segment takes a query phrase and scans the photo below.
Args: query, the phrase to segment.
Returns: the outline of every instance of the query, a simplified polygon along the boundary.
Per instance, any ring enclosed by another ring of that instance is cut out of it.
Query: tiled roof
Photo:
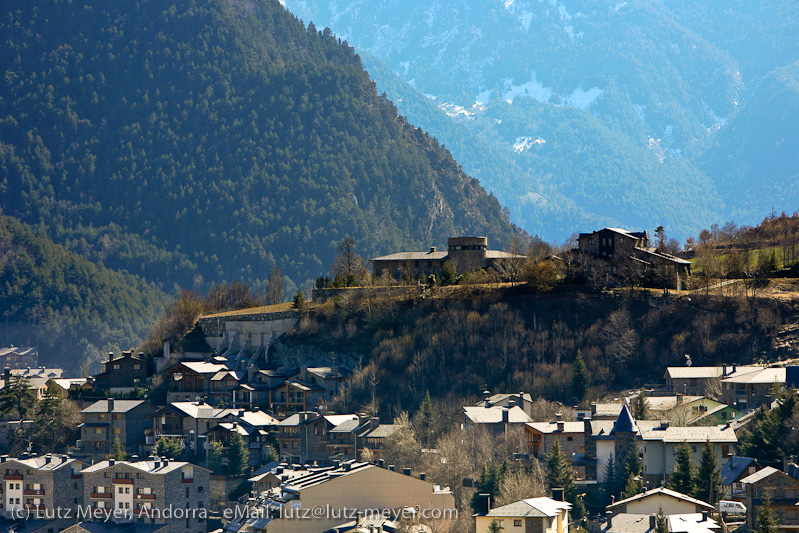
[[[763,369],[757,372],[753,372],[741,375],[736,375],[723,379],[722,382],[727,383],[769,384],[776,382],[779,383],[786,383],[786,368],[781,367],[779,368],[769,368]]]
[[[113,413],[125,413],[147,402],[144,400],[129,400],[113,399]],[[83,413],[110,413],[108,404],[110,400],[99,400],[81,411]]]
[[[733,428],[728,425],[720,425],[718,426],[706,426],[686,427],[670,426],[665,428],[659,427],[642,431],[641,435],[643,440],[652,440],[661,441],[665,443],[679,443],[684,442],[701,444],[706,442],[717,443],[737,443],[738,441]]]
[[[404,261],[427,260],[445,260],[448,256],[448,251],[439,251],[433,252],[427,251],[429,252],[401,252],[383,256],[372,258],[371,261]]]

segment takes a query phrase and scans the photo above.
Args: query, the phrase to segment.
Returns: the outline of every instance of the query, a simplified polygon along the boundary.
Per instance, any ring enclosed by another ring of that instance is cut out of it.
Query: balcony
[[[32,511],[44,511],[46,507],[42,504],[37,505],[35,504],[24,504],[24,505],[25,510]]]
[[[133,479],[127,478],[115,478],[111,480],[113,484],[133,484]]]
[[[104,492],[100,493],[96,492],[92,492],[91,494],[90,492],[90,498],[101,499],[111,499],[112,497],[112,493],[108,493]]]
[[[23,478],[24,477],[20,474],[7,474],[3,475],[3,480],[20,480],[20,482]]]
[[[82,474],[78,473],[74,473],[71,475],[71,479],[80,479],[82,478]]]
[[[45,493],[44,489],[27,489],[23,490],[23,495],[28,496],[40,496],[45,494]]]
[[[155,494],[135,494],[133,499],[153,500],[155,499]]]
[[[182,483],[193,483],[193,478],[182,478]]]

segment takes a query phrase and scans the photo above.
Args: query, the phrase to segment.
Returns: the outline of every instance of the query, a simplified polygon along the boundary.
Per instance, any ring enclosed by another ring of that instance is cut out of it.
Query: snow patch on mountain
[[[507,78],[503,79],[504,90],[501,97],[507,102],[512,104],[515,97],[522,95],[529,96],[543,103],[548,102],[553,94],[553,90],[537,81],[535,71],[531,71],[531,81],[521,85],[513,85],[513,78]]]
[[[618,2],[614,7],[614,11],[617,12],[619,12],[622,8],[626,6],[628,2],[624,1],[620,2]]]
[[[512,147],[515,153],[521,153],[528,150],[536,145],[542,145],[546,143],[546,140],[540,137],[521,136],[517,137]]]
[[[597,87],[593,87],[584,92],[580,87],[574,89],[571,94],[563,99],[565,105],[581,109],[586,110],[600,97],[604,94],[604,90]]]
[[[492,90],[488,89],[483,91],[478,94],[475,100],[475,105],[478,106],[483,107],[489,103],[491,99],[492,94]]]
[[[399,63],[400,68],[401,66],[402,72],[398,74],[402,77],[404,77],[408,75],[410,62],[408,61],[404,61]]]
[[[449,102],[445,103],[439,104],[439,108],[443,110],[449,117],[453,118],[457,118],[461,117],[473,120],[475,113],[468,110],[462,106]]]
[[[519,21],[521,25],[525,32],[528,32],[532,21],[534,16],[531,12],[527,11],[523,11],[519,16]]]

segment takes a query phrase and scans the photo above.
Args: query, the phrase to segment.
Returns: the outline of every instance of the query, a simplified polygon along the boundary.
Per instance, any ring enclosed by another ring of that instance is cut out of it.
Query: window
[[[120,365],[118,364],[114,364],[113,367],[114,370],[118,370],[120,369]]]
[[[568,442],[572,442],[573,441],[573,437],[572,436],[568,436],[567,439]]]
[[[133,367],[135,370],[139,370],[141,367],[141,365],[137,363],[138,364],[134,364]]]
[[[204,491],[204,490],[203,486],[198,486],[197,489],[198,489],[198,493],[203,493]]]
[[[514,519],[514,527],[521,527],[522,525],[522,520],[520,519]]]
[[[190,498],[190,488],[187,487],[185,490],[185,496],[186,498]]]
[[[121,428],[114,428],[114,434],[117,435],[121,434]]]

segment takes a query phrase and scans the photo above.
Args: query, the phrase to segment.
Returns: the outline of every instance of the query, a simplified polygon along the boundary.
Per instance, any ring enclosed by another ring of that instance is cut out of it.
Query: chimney
[[[502,411],[502,422],[505,424],[509,423],[509,411],[507,408],[503,408]]]
[[[565,492],[563,488],[552,488],[552,499],[554,500],[563,502],[564,500],[564,492]]]
[[[109,466],[114,466],[115,464],[115,460],[113,459],[108,460]]]
[[[388,466],[388,470],[394,472],[396,469],[395,465],[392,464]]]
[[[114,357],[114,352],[108,352],[108,361],[110,362]]]
[[[737,364],[733,363],[735,364],[732,364],[731,374],[733,374],[735,373],[737,368]]]
[[[478,501],[479,501],[478,508],[478,514],[483,516],[487,515],[490,511],[490,494],[479,494]]]
[[[436,247],[430,247],[430,253],[435,253],[436,251]]]
[[[490,391],[486,390],[484,391],[483,392],[483,398],[486,403],[487,404],[488,404],[490,396]],[[488,407],[488,405],[485,406]]]
[[[656,516],[654,515],[650,515],[649,518],[649,526],[652,531],[655,531],[656,525]]]
[[[725,363],[723,364],[722,365],[722,376],[727,376],[727,364]]]
[[[164,359],[168,359],[170,355],[170,346],[168,341],[164,339],[163,346],[163,351],[162,356],[163,354]]]
[[[50,464],[52,457],[50,455],[46,455],[44,458],[45,460],[45,464]]]
[[[605,529],[610,530],[612,527],[612,522],[613,512],[611,511],[606,511],[606,522],[607,528]]]
[[[374,430],[375,429],[380,425],[380,421],[379,417],[371,417],[370,420],[370,428]]]
[[[591,417],[593,418],[596,414],[597,410],[597,406],[596,402],[591,402],[590,406],[591,408]]]
[[[562,413],[556,413],[555,418],[556,416],[556,421],[561,421],[563,417]]]
[[[558,421],[557,424],[557,431],[562,433],[563,432],[565,431],[565,422],[562,421]]]
[[[709,514],[708,511],[703,511],[701,512],[702,516],[702,522],[707,522],[709,518]]]
[[[409,468],[403,468],[402,470],[402,474],[408,476],[412,475],[411,474],[411,469]]]
[[[419,474],[419,479],[423,481],[427,480],[426,479],[426,473],[423,472]]]
[[[683,395],[678,393],[677,395],[676,393],[676,405],[678,406],[682,405],[684,398],[684,396]]]
[[[108,398],[107,401],[107,408],[109,413],[114,411],[114,399],[112,398]]]
[[[378,466],[385,469],[386,468],[386,464],[384,459],[380,458],[379,460],[378,458]]]

